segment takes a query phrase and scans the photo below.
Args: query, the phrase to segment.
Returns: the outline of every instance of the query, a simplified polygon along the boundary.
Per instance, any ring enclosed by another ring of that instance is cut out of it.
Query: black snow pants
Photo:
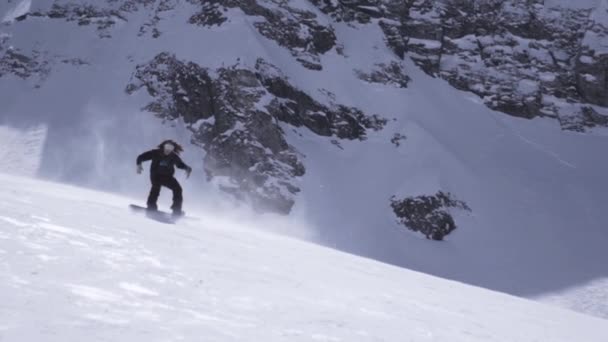
[[[147,204],[148,209],[157,210],[157,202],[160,192],[162,185],[172,190],[173,194],[173,203],[171,207],[172,211],[181,211],[183,199],[182,194],[182,189],[178,181],[171,175],[151,175],[151,180],[152,186],[148,197]]]

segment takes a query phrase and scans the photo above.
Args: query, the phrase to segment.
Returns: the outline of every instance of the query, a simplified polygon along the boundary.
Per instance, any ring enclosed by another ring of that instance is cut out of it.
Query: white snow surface
[[[233,222],[208,213],[197,213],[201,221],[181,221],[175,225],[162,224],[126,210],[129,198],[42,181],[0,174],[0,340],[25,342],[82,341],[350,341],[478,341],[489,342],[500,341],[603,342],[608,334],[608,321],[519,298],[418,273],[257,229],[255,225]]]
[[[18,0],[5,14],[0,22],[1,23],[6,23],[11,22],[17,18],[29,12],[32,4],[32,0]],[[8,1],[0,7],[0,10],[2,10],[2,7],[9,6],[11,5],[11,1]]]
[[[429,78],[407,59],[403,64],[412,80],[406,90],[359,80],[353,70],[371,71],[376,64],[403,63],[387,48],[379,26],[332,23],[345,55],[333,50],[320,57],[323,71],[304,69],[287,50],[260,35],[252,25],[254,19],[237,10],[229,10],[230,20],[219,27],[203,28],[186,24],[193,8],[183,2],[175,10],[164,12],[158,26],[162,36],[139,35],[140,29],[152,16],[144,10],[131,14],[108,29],[110,36],[100,39],[95,25],[81,26],[76,22],[34,17],[0,26],[0,36],[10,37],[8,44],[22,53],[48,59],[49,74],[40,83],[36,77],[24,80],[7,73],[0,80],[0,125],[7,127],[1,140],[18,131],[17,146],[25,146],[26,127],[46,127],[40,157],[23,158],[13,166],[31,171],[36,164],[38,176],[137,197],[136,203],[143,202],[149,186],[147,177],[135,175],[134,158],[169,137],[187,146],[183,156],[196,170],[187,182],[178,174],[185,190],[185,208],[189,213],[205,202],[225,204],[213,186],[226,180],[217,178],[210,185],[204,178],[201,149],[189,144],[190,136],[180,121],[167,126],[140,109],[150,100],[144,90],[128,97],[124,92],[136,65],[150,61],[156,54],[167,50],[180,58],[212,69],[237,63],[252,65],[260,56],[279,67],[291,82],[324,104],[329,90],[337,102],[388,118],[387,126],[364,141],[340,141],[340,148],[306,130],[285,126],[288,142],[302,152],[306,173],[297,183],[302,189],[290,218],[312,229],[304,232],[285,225],[282,231],[329,246],[410,269],[503,292],[539,300],[608,318],[608,266],[608,231],[606,227],[608,159],[603,157],[608,149],[608,134],[600,129],[588,135],[561,131],[555,121],[545,119],[523,120],[492,112],[473,95],[455,90],[441,80]],[[207,273],[228,274],[234,282],[223,294],[230,297],[252,281],[240,279],[216,257],[204,258],[220,239],[210,246],[181,248],[185,238],[205,241],[208,232],[221,236],[225,227],[214,223],[168,235],[165,228],[135,217],[122,220],[126,199],[6,177],[1,186],[23,185],[58,190],[42,194],[49,200],[39,204],[37,196],[1,194],[29,201],[23,205],[7,200],[1,203],[7,227],[24,226],[26,230],[5,230],[17,234],[30,230],[35,238],[56,237],[60,248],[39,243],[38,267],[60,260],[59,280],[36,285],[30,297],[38,300],[61,287],[67,299],[58,294],[41,309],[13,303],[11,314],[36,317],[29,327],[44,326],[45,312],[55,309],[55,302],[72,301],[73,315],[53,317],[60,326],[86,330],[79,317],[80,309],[107,323],[97,323],[108,329],[131,318],[135,308],[144,316],[158,308],[159,322],[180,325],[168,312],[200,325],[199,310],[213,308],[214,287],[182,293],[187,298],[159,306],[157,301],[130,305],[128,291],[143,295],[169,293],[150,285],[147,272],[163,277],[161,267],[179,267],[165,273],[166,291],[181,288],[170,281],[210,279]],[[388,203],[391,196],[431,195],[440,190],[452,193],[471,207],[472,213],[453,212],[458,228],[443,242],[428,241],[398,225]],[[271,237],[280,241],[267,248],[263,265],[272,269],[287,269],[285,283],[296,269],[283,265],[283,238]],[[408,293],[409,279],[379,276],[366,292],[376,295],[379,290],[372,285],[395,286]],[[169,258],[161,264],[136,259],[155,248],[153,255]],[[281,311],[272,311],[279,320],[304,308],[295,304]],[[320,270],[314,282],[325,284],[324,275],[331,262],[319,262]],[[322,315],[312,321],[339,329],[341,325]],[[219,326],[231,320],[218,313],[207,321]],[[246,245],[230,249],[237,257],[248,258]],[[65,58],[78,58],[88,63],[76,66],[59,62]],[[482,318],[507,324],[505,318],[485,313]],[[406,137],[399,147],[389,142],[397,133]],[[33,258],[31,254],[4,253],[0,257]],[[294,6],[311,9],[309,1],[291,0]],[[34,1],[32,8],[48,7],[54,1]],[[9,235],[24,245],[31,242],[22,235]],[[187,306],[194,297],[206,300],[196,307]],[[21,328],[20,334],[36,334],[43,330]],[[68,204],[48,196],[69,196]],[[358,286],[358,279],[345,276],[349,285]],[[311,269],[302,269],[303,279],[314,274]],[[266,302],[253,302],[252,307],[263,309]],[[107,245],[107,249],[87,248],[98,243]],[[127,245],[135,254],[117,252]],[[143,324],[140,333],[159,324]],[[44,225],[30,215],[51,220]],[[308,295],[319,297],[322,291],[309,290]],[[320,22],[332,22],[317,11]],[[380,265],[400,274],[414,274]],[[407,332],[414,321],[400,325]],[[67,205],[54,215],[54,206]],[[9,284],[30,279],[24,275]],[[89,302],[84,294],[102,300]],[[340,309],[357,314],[358,308]],[[70,316],[80,322],[69,326]],[[506,335],[519,333],[506,328]],[[15,265],[9,271],[22,272]],[[309,254],[297,255],[308,261]],[[437,328],[442,320],[432,320]],[[439,291],[434,296],[450,295]]]

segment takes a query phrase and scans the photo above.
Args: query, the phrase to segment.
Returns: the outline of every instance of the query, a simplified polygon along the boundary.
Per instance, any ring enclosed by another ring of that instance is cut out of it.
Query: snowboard
[[[144,213],[147,217],[160,222],[165,223],[172,224],[181,219],[189,219],[191,220],[195,218],[188,217],[184,215],[178,215],[180,216],[172,215],[171,213],[159,210],[155,211],[150,211],[145,207],[133,204],[128,205],[132,211]]]

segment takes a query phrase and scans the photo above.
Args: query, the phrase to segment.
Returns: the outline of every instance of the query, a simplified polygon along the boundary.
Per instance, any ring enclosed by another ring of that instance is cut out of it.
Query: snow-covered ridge
[[[201,221],[182,221],[171,227],[126,210],[130,199],[83,189],[0,174],[0,339],[20,342],[81,340],[94,341],[197,341],[203,336],[206,341],[222,342],[233,341],[440,341],[444,342],[499,341],[603,342],[608,333],[607,321],[398,268],[304,242],[268,233],[203,212],[197,213]]]

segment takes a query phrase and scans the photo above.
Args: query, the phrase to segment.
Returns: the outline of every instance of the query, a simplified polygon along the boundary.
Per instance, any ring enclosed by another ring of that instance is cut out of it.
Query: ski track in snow
[[[203,216],[201,223],[183,223],[173,226],[162,225],[127,210],[129,199],[82,189],[0,174],[0,340],[5,341],[182,341],[323,341],[502,341],[603,342],[608,333],[608,321],[394,267],[293,239],[243,228],[235,230],[213,216]],[[30,197],[30,203],[15,201],[14,195]]]

